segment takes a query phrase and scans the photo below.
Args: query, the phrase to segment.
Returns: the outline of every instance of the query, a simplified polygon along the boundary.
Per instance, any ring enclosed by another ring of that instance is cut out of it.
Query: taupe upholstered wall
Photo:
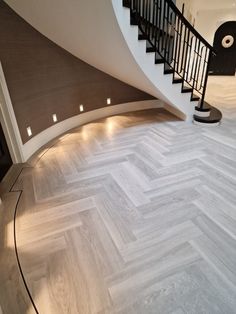
[[[114,78],[85,63],[72,55],[49,40],[33,28],[19,16],[1,0],[0,1],[0,57],[8,86],[23,143],[29,140],[26,129],[30,124],[34,136],[52,125],[52,114],[56,113],[59,121],[66,119],[75,115],[79,114],[79,105],[83,104],[86,112],[106,106],[106,98],[112,98],[112,105],[129,102],[153,99],[153,97]]]

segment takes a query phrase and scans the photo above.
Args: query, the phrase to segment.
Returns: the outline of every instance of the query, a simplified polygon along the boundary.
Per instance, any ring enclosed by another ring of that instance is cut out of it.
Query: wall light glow
[[[53,122],[57,122],[58,120],[57,119],[57,115],[55,114],[52,115]]]
[[[111,98],[107,98],[107,105],[110,105],[111,103]]]
[[[27,128],[27,133],[29,137],[32,136],[32,131],[30,126],[28,127]]]
[[[84,106],[82,105],[80,105],[80,112],[83,112],[84,110]]]

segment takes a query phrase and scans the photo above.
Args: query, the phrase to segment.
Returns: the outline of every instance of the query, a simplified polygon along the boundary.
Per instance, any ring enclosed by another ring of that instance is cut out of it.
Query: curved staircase
[[[14,11],[45,36],[75,56],[110,75],[151,95],[162,101],[165,108],[185,120],[193,120],[198,123],[209,124],[213,125],[212,121],[220,120],[222,114],[207,105],[204,100],[207,83],[209,63],[214,50],[189,23],[171,0],[107,0],[96,1],[92,0],[57,0],[45,1],[42,6],[38,0],[4,0]]]
[[[156,65],[162,65],[164,75],[170,76],[172,84],[180,86],[179,93],[188,95],[190,110],[194,108],[193,120],[195,124],[212,125],[218,125],[222,118],[221,112],[204,101],[207,85],[208,75],[211,58],[214,53],[213,48],[194,28],[184,17],[184,5],[181,13],[171,0],[123,0],[123,7],[129,9],[131,27],[138,27],[138,41],[145,41],[146,49],[146,54],[153,54],[153,63]]]

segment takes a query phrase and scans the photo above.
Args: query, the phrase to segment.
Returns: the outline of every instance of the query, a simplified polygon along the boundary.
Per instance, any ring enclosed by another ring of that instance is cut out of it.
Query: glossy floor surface
[[[19,200],[16,219],[16,239],[20,263],[29,290],[39,314],[170,314],[195,313],[224,314],[236,313],[236,82],[236,78],[211,77],[207,97],[208,101],[222,110],[224,116],[221,127],[202,127],[181,121],[162,109],[151,110],[116,116],[94,122],[72,131],[55,141],[52,146],[33,158],[28,166],[23,168],[10,193],[6,193],[5,200],[8,204],[0,213],[4,216],[5,240],[3,245],[10,262],[1,265],[10,271],[1,271],[1,292],[0,303],[5,314],[26,313],[35,313],[20,279],[14,285],[17,268],[13,261],[14,244],[12,236],[13,220],[11,206]]]

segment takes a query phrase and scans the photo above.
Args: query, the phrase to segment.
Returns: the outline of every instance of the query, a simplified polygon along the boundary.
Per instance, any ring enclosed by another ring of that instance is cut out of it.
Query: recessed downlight
[[[57,116],[56,114],[53,114],[52,117],[54,123],[58,121]]]
[[[30,138],[32,135],[32,131],[30,126],[28,127],[27,128],[27,133]]]

